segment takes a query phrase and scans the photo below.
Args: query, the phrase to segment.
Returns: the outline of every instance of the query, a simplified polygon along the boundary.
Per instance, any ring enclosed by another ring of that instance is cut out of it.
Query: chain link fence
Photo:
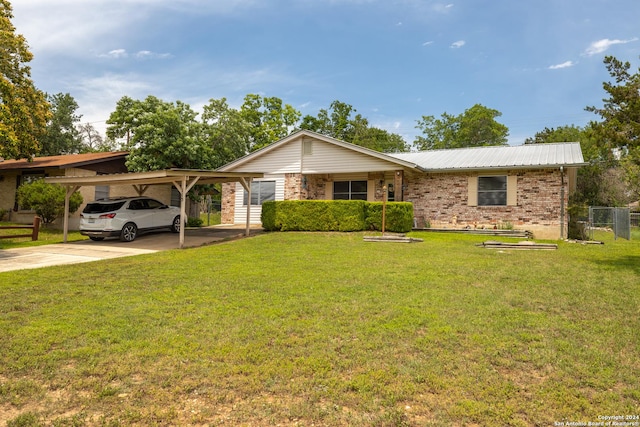
[[[630,241],[631,235],[631,214],[629,208],[597,207],[589,207],[589,221],[588,219],[589,234],[590,240],[594,238],[593,234],[595,229],[611,229],[614,233],[614,238],[621,237]],[[637,215],[635,219],[637,223]]]

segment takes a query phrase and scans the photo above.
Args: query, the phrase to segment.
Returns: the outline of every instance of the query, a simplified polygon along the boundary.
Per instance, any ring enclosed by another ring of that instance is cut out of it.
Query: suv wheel
[[[171,231],[175,233],[179,233],[181,224],[181,220],[180,216],[176,216],[173,220],[171,227]]]
[[[131,223],[126,223],[123,227],[121,231],[120,238],[120,240],[125,242],[129,242],[133,241],[136,237],[137,233],[137,226],[133,223],[129,222]]]

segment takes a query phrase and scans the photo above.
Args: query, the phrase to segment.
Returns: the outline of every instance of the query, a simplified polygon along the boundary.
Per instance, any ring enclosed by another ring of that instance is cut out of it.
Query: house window
[[[478,177],[478,197],[477,202],[478,206],[507,206],[507,176],[486,176],[484,177]]]
[[[179,207],[181,206],[181,195],[178,189],[174,186],[172,186],[171,189],[171,195],[170,206],[174,206]]]
[[[333,200],[367,200],[367,181],[334,181]]]
[[[275,200],[275,181],[253,181],[251,184],[251,205],[261,205],[264,201]],[[243,197],[243,205],[247,205],[248,199],[248,193],[245,189]]]
[[[95,188],[95,200],[107,199],[109,198],[110,190],[110,186],[106,185],[96,185]]]

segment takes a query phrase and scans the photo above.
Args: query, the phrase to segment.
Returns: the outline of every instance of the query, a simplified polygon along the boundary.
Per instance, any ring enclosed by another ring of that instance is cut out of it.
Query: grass
[[[404,244],[363,242],[361,233],[273,233],[218,245],[69,266],[0,273],[0,425],[17,426],[241,425],[418,426],[484,425],[509,426],[550,425],[565,421],[596,422],[600,415],[640,414],[640,243],[599,235],[606,245],[561,244],[557,251],[495,251],[474,246],[487,237],[414,232],[424,243]]]
[[[55,243],[62,243],[63,239],[63,231],[61,230],[50,227],[40,226],[38,241],[32,241],[30,237],[0,239],[0,249],[5,249],[45,245]],[[0,236],[30,234],[32,230],[26,229],[0,229]],[[85,236],[83,236],[77,231],[70,231],[68,234],[68,241],[75,241],[89,239]],[[25,225],[5,222],[0,222],[0,226],[19,225]]]

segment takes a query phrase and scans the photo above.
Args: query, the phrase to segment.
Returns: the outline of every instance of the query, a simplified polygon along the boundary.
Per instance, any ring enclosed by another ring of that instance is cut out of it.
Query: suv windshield
[[[111,212],[119,209],[123,206],[126,201],[116,201],[118,202],[98,203],[90,203],[83,209],[83,213],[93,214]]]

